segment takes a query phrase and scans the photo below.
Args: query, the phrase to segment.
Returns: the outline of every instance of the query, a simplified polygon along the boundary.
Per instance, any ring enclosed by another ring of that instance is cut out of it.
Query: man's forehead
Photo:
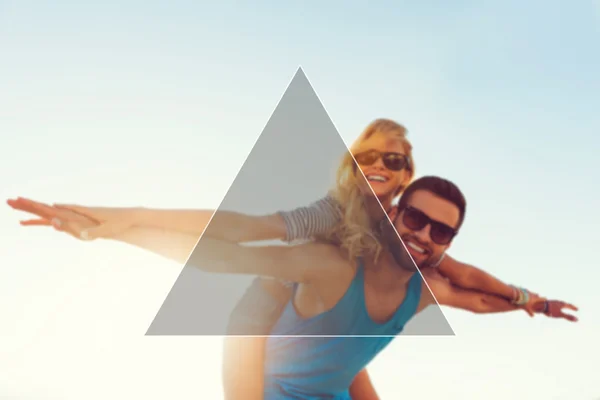
[[[416,190],[410,197],[406,203],[406,205],[416,208],[428,215],[432,219],[452,226],[456,226],[460,218],[460,211],[455,204],[445,199],[440,197],[429,191],[425,190]]]

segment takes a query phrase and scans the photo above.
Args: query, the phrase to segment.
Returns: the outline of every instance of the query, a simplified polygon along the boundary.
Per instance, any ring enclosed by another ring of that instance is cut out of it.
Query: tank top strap
[[[422,293],[422,279],[421,275],[417,270],[411,277],[408,284],[406,295],[404,300],[396,312],[391,322],[393,321],[393,326],[397,329],[403,330],[404,326],[417,312]]]

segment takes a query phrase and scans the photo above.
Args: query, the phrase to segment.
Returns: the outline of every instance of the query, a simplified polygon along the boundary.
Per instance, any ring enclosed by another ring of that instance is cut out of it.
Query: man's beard
[[[403,249],[398,249],[397,247],[391,252],[395,260],[397,265],[404,270],[411,271],[416,271],[417,267],[413,260],[410,257],[407,252]]]
[[[397,237],[388,243],[388,247],[390,252],[394,259],[397,265],[401,268],[408,271],[416,271],[421,266],[417,266],[408,252],[401,240]]]
[[[388,248],[395,261],[398,266],[407,271],[416,271],[417,268],[420,269],[428,268],[437,266],[441,259],[441,256],[430,255],[429,257],[417,265],[408,251],[403,241],[395,235],[388,242]]]
[[[435,259],[431,255],[419,265],[416,265],[412,257],[409,253],[404,243],[393,226],[386,217],[380,221],[377,233],[380,237],[386,238],[385,242],[387,249],[393,257],[397,265],[401,268],[407,271],[415,271],[418,269],[426,268],[434,265],[440,259]]]

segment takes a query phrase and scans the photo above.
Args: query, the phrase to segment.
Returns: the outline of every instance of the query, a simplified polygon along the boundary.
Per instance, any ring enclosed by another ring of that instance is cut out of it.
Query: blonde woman
[[[299,240],[323,239],[340,245],[352,259],[360,256],[377,258],[381,247],[377,235],[379,223],[392,208],[393,201],[413,179],[415,171],[411,145],[407,138],[407,131],[402,125],[387,119],[377,119],[369,125],[351,147],[351,154],[345,154],[338,171],[336,186],[326,197],[304,208],[262,216],[250,216],[232,212],[221,211],[215,215],[215,223],[211,225],[211,234],[233,242],[244,242],[279,239],[291,242]],[[70,205],[49,206],[23,198],[8,201],[10,207],[38,215],[38,219],[23,221],[21,225],[51,225],[86,240],[105,238],[125,242],[182,262],[186,260],[213,214],[214,210],[165,210],[138,208],[105,208]],[[291,295],[286,282],[257,278],[235,309],[230,320],[229,334],[267,336]],[[224,372],[225,388],[229,399],[261,397],[265,337],[233,338],[227,339]],[[532,315],[539,297],[522,289],[515,289],[477,268],[446,256],[434,262],[440,273],[457,286],[499,296],[521,306]],[[374,392],[365,371],[358,375],[351,389],[356,392]],[[428,248],[410,242],[407,248],[414,260],[426,256]],[[234,352],[236,357],[229,357]]]

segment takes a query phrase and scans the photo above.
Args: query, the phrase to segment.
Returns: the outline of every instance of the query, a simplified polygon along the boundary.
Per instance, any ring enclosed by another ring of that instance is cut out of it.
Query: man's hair
[[[457,206],[460,214],[458,224],[455,230],[458,230],[462,225],[464,221],[466,210],[466,200],[462,192],[455,184],[448,180],[434,176],[425,176],[413,181],[404,191],[398,202],[398,215],[405,208],[412,194],[420,190],[425,190],[430,192],[437,196],[450,202]]]

